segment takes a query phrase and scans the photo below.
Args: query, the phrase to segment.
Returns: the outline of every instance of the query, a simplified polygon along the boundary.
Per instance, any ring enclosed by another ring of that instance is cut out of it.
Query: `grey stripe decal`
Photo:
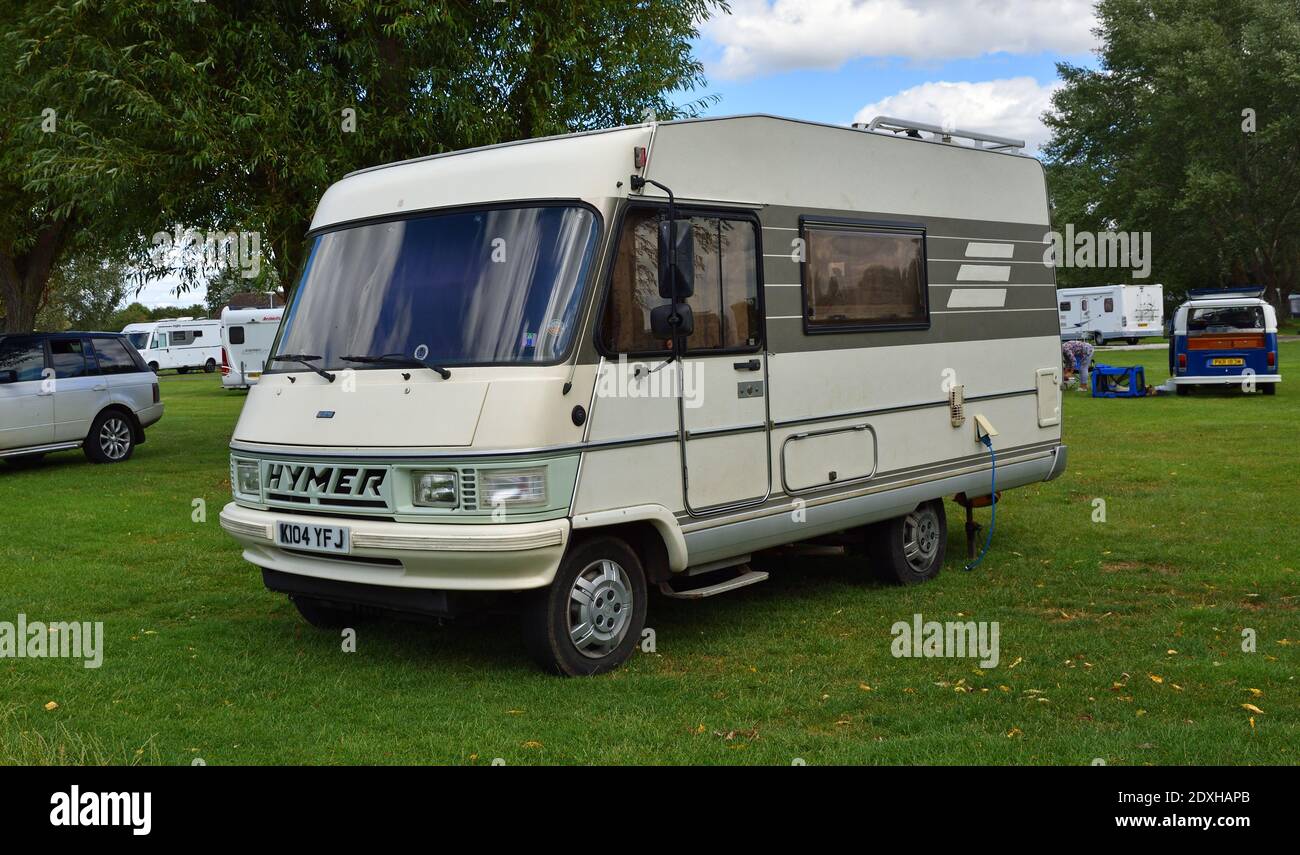
[[[784,420],[773,423],[774,429],[848,419],[852,419],[948,406],[947,399],[868,410],[850,411],[826,415]],[[965,397],[967,402],[1017,397],[1036,394],[1035,388]]]

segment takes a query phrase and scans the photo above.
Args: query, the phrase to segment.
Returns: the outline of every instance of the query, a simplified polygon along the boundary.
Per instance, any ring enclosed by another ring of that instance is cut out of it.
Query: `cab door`
[[[54,410],[53,385],[45,375],[46,359],[43,340],[27,336],[10,336],[0,339],[0,453],[10,450],[51,444],[54,440]]]
[[[770,466],[766,356],[763,346],[758,224],[754,218],[742,214],[690,215],[695,247],[694,295],[687,300],[693,311],[694,333],[686,339],[686,350],[681,359],[679,414],[683,445],[683,483],[688,513],[703,514],[761,502],[770,494]]]

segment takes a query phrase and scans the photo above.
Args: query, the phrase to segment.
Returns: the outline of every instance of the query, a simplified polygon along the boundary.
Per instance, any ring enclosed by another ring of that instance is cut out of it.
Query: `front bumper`
[[[220,513],[221,526],[244,547],[243,558],[263,569],[341,582],[427,590],[470,591],[510,591],[544,587],[552,582],[570,536],[569,519],[513,524],[478,523],[450,524],[398,523],[390,521],[308,515],[250,509],[231,502]],[[275,544],[273,527],[276,521],[346,526],[350,529],[351,551],[346,557],[284,549]]]

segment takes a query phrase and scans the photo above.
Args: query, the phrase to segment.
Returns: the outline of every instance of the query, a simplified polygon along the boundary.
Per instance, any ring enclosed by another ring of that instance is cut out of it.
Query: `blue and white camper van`
[[[1278,360],[1277,318],[1274,308],[1262,299],[1263,288],[1252,287],[1240,289],[1210,289],[1190,291],[1188,301],[1178,308],[1172,320],[1169,354],[1170,375],[1179,395],[1189,394],[1193,385],[1242,385],[1244,389],[1256,388],[1266,394],[1274,394],[1281,379]]]

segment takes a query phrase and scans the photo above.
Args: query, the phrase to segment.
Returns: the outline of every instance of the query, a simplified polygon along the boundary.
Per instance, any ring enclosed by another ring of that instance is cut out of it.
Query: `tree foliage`
[[[1044,152],[1048,162],[1057,228],[1069,221],[1078,229],[1150,231],[1153,243],[1153,281],[1163,281],[1175,295],[1189,287],[1252,283],[1268,286],[1267,297],[1281,309],[1286,294],[1300,285],[1300,5],[1294,0],[1101,0],[1098,7],[1102,45],[1098,69],[1059,65],[1064,85],[1056,94],[1047,122],[1054,135]]]
[[[725,4],[720,0],[512,0],[505,2],[402,0],[212,0],[200,4],[167,0],[89,0],[61,4],[0,0],[13,8],[16,25],[4,42],[7,86],[25,92],[21,115],[37,117],[43,104],[60,111],[58,134],[22,133],[22,189],[34,200],[22,209],[75,218],[80,229],[101,229],[148,276],[168,266],[150,252],[150,237],[180,224],[194,228],[257,232],[278,281],[292,285],[302,261],[311,212],[327,185],[353,169],[388,161],[516,139],[641,121],[649,110],[661,118],[697,113],[707,100],[673,101],[703,86],[702,67],[690,50],[698,23]],[[192,284],[206,274],[189,266],[177,272]]]

